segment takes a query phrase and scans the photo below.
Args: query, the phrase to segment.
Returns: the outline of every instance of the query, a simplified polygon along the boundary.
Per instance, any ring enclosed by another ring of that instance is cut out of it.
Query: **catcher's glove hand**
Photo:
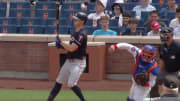
[[[135,80],[138,85],[145,86],[147,81],[148,81],[148,76],[146,71],[144,71],[135,75]]]

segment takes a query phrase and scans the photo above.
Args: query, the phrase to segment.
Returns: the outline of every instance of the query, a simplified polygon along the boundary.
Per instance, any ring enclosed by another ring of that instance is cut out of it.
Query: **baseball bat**
[[[56,25],[57,37],[59,34],[59,23],[60,11],[60,0],[57,0],[56,3]]]

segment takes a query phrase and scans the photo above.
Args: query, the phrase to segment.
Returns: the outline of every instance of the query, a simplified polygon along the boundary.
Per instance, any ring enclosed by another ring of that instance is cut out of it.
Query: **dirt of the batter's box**
[[[41,80],[32,80],[16,79],[0,79],[0,89],[18,89],[35,90],[48,90],[52,89],[52,88],[54,85],[55,81]],[[129,91],[131,85],[131,81],[108,80],[103,80],[101,81],[79,81],[78,85],[79,85],[82,90],[88,90],[105,91]],[[65,86],[64,84],[63,89],[67,90],[69,89],[66,84]]]

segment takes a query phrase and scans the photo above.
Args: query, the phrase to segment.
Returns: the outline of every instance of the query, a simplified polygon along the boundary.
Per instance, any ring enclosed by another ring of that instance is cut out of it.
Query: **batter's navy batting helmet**
[[[142,60],[145,62],[149,62],[154,59],[154,58],[156,54],[156,48],[154,46],[150,45],[145,45],[142,50]]]
[[[85,24],[86,22],[88,18],[87,19],[87,14],[83,12],[78,12],[73,15],[73,19],[85,21]]]

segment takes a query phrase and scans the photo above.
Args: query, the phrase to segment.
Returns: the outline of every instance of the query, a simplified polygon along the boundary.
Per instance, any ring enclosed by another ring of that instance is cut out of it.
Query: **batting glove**
[[[62,48],[61,44],[60,46],[61,40],[62,39],[58,36],[56,36],[56,47],[58,48]]]

